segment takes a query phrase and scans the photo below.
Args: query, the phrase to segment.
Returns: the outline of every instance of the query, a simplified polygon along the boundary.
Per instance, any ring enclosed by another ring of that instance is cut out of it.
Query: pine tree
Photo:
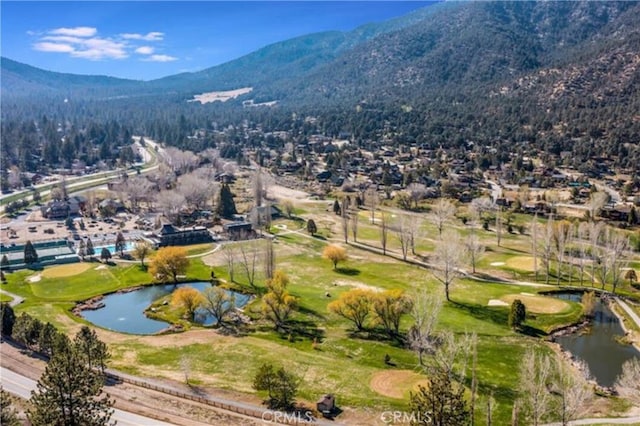
[[[229,219],[233,217],[237,212],[235,204],[231,190],[228,184],[223,184],[220,190],[219,201],[217,207],[217,213],[220,217]]]
[[[30,401],[32,406],[27,413],[28,420],[35,426],[63,425],[68,426],[97,426],[108,425],[112,412],[111,408],[113,401],[101,391],[104,381],[103,373],[90,367],[80,348],[70,342],[66,335],[58,334],[55,339],[53,355],[37,385],[37,390],[33,392]]]
[[[6,393],[1,387],[0,390],[0,425],[7,426],[20,426],[21,424],[17,416],[16,411],[12,407],[12,398],[7,391]]]
[[[94,256],[95,254],[95,250],[91,239],[89,238],[87,238],[86,249],[86,255],[90,257]]]
[[[314,220],[313,219],[309,219],[307,223],[307,232],[313,236],[316,232],[317,234],[317,227]]]
[[[510,327],[514,329],[518,329],[526,319],[526,307],[519,299],[515,299],[511,305],[510,311],[508,317],[508,322]]]
[[[38,257],[37,252],[31,241],[27,241],[25,246],[24,249],[24,263],[27,265],[31,265],[38,262]]]
[[[410,407],[412,412],[417,413],[429,413],[422,418],[416,419],[416,424],[441,425],[461,425],[468,424],[470,417],[470,413],[464,398],[464,386],[454,381],[451,375],[444,371],[436,371],[428,378],[428,387],[420,386],[417,393],[411,393],[410,400]]]

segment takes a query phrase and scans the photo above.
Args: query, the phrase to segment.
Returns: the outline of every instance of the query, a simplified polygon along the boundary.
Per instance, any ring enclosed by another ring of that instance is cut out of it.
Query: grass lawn
[[[180,366],[185,359],[189,360],[191,382],[203,386],[212,386],[250,393],[253,376],[263,362],[283,364],[302,379],[299,397],[311,403],[327,391],[336,394],[340,406],[361,408],[377,412],[407,409],[408,393],[427,378],[418,365],[416,355],[405,347],[404,342],[381,337],[381,333],[370,324],[368,331],[356,333],[348,320],[328,312],[327,305],[349,289],[366,288],[374,290],[401,289],[410,294],[420,291],[445,292],[427,269],[347,246],[348,260],[339,264],[336,270],[320,254],[325,244],[338,242],[342,237],[338,218],[326,212],[326,204],[307,204],[304,209],[310,215],[324,215],[325,220],[317,220],[318,236],[309,236],[301,222],[288,219],[274,221],[272,229],[278,236],[275,244],[277,268],[286,272],[290,279],[289,292],[298,299],[298,309],[292,316],[290,333],[276,333],[271,324],[261,320],[261,300],[257,298],[245,308],[245,314],[255,319],[240,336],[225,336],[194,324],[188,333],[159,336],[129,336],[101,330],[110,347],[113,367],[132,373],[183,381],[185,376]],[[497,400],[494,424],[509,424],[521,360],[525,350],[532,347],[551,352],[540,338],[555,328],[579,321],[582,314],[582,305],[535,294],[543,288],[461,278],[451,288],[451,301],[444,303],[436,329],[452,331],[459,336],[469,331],[478,334],[478,377],[480,385],[477,417],[482,419],[489,394]],[[57,267],[40,271],[41,280],[36,282],[25,280],[33,271],[8,273],[8,283],[2,288],[28,298],[19,308],[69,331],[83,321],[68,312],[75,302],[97,295],[151,282],[150,274],[138,264],[103,265],[99,263],[85,263],[91,267],[81,271]],[[478,264],[479,272],[534,281],[527,236],[516,234],[505,235],[500,248],[496,246],[495,232],[475,230],[489,248]],[[230,281],[222,250],[205,257],[213,268],[198,258],[190,259],[187,280],[209,280],[212,269],[221,280]],[[526,335],[514,332],[507,326],[508,306],[488,306],[491,299],[511,303],[517,297],[527,306]],[[368,212],[362,211],[358,234],[358,240],[379,247],[379,227],[369,223]],[[434,249],[438,234],[432,224],[424,223],[426,235],[417,246],[418,252],[427,254]],[[251,290],[241,269],[235,271],[235,288]],[[214,246],[207,244],[187,248],[189,255],[207,253]],[[399,253],[399,245],[390,230],[388,248]],[[404,332],[412,325],[411,317],[405,315],[399,328]],[[257,294],[264,290],[264,277],[259,277]],[[459,222],[452,225],[466,233],[471,232]],[[634,291],[627,284],[620,287],[622,291]],[[387,354],[392,361],[385,364]]]

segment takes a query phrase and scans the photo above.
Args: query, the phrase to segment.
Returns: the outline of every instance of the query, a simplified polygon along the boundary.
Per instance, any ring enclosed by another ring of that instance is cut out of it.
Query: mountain
[[[361,26],[350,32],[326,32],[311,34],[272,44],[235,60],[197,72],[179,74],[146,82],[99,76],[87,76],[57,73],[43,70],[5,58],[1,59],[1,88],[3,96],[11,98],[27,94],[34,95],[47,95],[66,93],[70,95],[96,98],[173,93],[182,93],[189,97],[199,92],[235,89],[241,87],[262,85],[286,76],[292,78],[304,75],[333,60],[346,50],[382,34],[394,31],[419,22],[431,13],[430,7],[426,7],[401,17],[380,23],[372,23]]]
[[[93,93],[107,92],[111,90],[119,93],[136,86],[141,82],[104,76],[92,76],[53,72],[44,70],[3,57],[0,59],[1,69],[0,88],[3,96],[11,96],[19,94],[48,94],[70,92],[78,92],[89,96]]]
[[[367,25],[350,32],[326,32],[304,36],[271,45],[236,60],[195,73],[186,73],[146,82],[55,74],[2,59],[2,102],[12,99],[11,107],[2,106],[3,117],[28,111],[36,116],[36,110],[122,120],[145,131],[171,127],[170,121],[180,116],[181,140],[185,140],[189,119],[191,127],[209,126],[213,112],[229,122],[246,118],[290,128],[291,112],[314,115],[321,124],[317,130],[336,135],[345,130],[360,140],[390,139],[392,143],[421,143],[436,148],[471,144],[503,148],[506,154],[516,145],[522,156],[542,152],[558,157],[562,154],[579,163],[593,157],[615,153],[623,166],[639,160],[640,122],[636,112],[640,110],[640,2],[555,1],[442,2],[389,22]],[[229,102],[204,105],[184,102],[194,94],[209,91],[235,89],[250,86],[254,91]],[[38,93],[75,93],[84,98],[71,105],[53,106]],[[277,100],[278,108],[243,110],[241,101],[251,98],[258,102]],[[22,108],[15,99],[30,95],[31,108]]]

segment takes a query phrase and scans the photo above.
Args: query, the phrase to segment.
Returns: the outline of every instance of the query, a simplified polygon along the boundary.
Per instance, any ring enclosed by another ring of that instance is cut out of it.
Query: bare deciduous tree
[[[180,193],[174,190],[166,190],[160,192],[157,196],[156,200],[159,207],[167,218],[174,223],[177,223],[179,213],[182,208],[185,204],[185,200],[184,196]]]
[[[387,244],[388,240],[389,224],[389,218],[387,213],[381,211],[380,220],[380,237],[382,250],[384,255],[386,255]]]
[[[532,349],[528,349],[524,355],[520,370],[520,389],[523,413],[534,426],[538,426],[548,412],[552,397],[547,387],[549,381],[552,373],[551,359],[546,355],[537,353]]]
[[[598,246],[597,264],[598,262],[597,274],[601,284],[601,288],[604,289],[606,283],[609,279],[613,287],[614,294],[623,276],[623,271],[628,263],[626,253],[629,248],[629,239],[624,235],[611,228],[606,228],[602,238],[601,245]]]
[[[417,209],[420,201],[424,199],[427,193],[427,189],[424,184],[416,183],[412,183],[407,186],[406,191],[410,200],[413,204],[414,208]]]
[[[148,203],[151,198],[153,198],[154,186],[146,177],[140,176],[134,176],[129,178],[124,186],[124,191],[130,204],[132,210],[137,212],[140,202],[145,201]]]
[[[640,359],[636,358],[633,358],[623,363],[621,374],[617,377],[615,385],[616,390],[622,395],[632,399],[635,403],[640,404]]]
[[[399,243],[400,244],[403,260],[407,259],[408,252],[411,246],[410,219],[409,215],[401,215],[398,221],[393,227],[394,232]]]
[[[554,221],[552,215],[547,222],[546,226],[542,226],[539,233],[539,243],[538,245],[540,257],[545,270],[545,280],[546,284],[549,284],[552,257],[554,252]]]
[[[584,284],[584,275],[586,267],[591,257],[588,241],[589,233],[589,224],[585,222],[581,222],[577,229],[577,237],[576,242],[579,247],[579,252],[577,260],[577,264],[579,272],[580,280],[580,285],[583,286]]]
[[[553,384],[553,392],[559,396],[558,407],[563,425],[567,425],[573,420],[577,419],[585,409],[588,402],[594,394],[587,382],[589,378],[589,370],[584,362],[580,361],[580,371],[576,371],[560,359],[557,365],[555,377]]]
[[[553,232],[553,252],[557,265],[557,285],[559,285],[562,277],[562,270],[566,254],[567,246],[570,245],[573,232],[572,225],[570,222],[564,221],[560,221],[555,223],[552,230]]]
[[[245,274],[247,281],[251,287],[255,287],[255,283],[260,262],[260,246],[254,242],[247,243],[246,242],[238,244],[238,250],[239,254],[236,260],[242,270]]]
[[[350,221],[349,219],[351,231],[353,238],[354,241],[357,241],[358,226],[359,220],[359,212],[356,206],[350,213]]]
[[[208,202],[212,197],[214,188],[211,182],[198,173],[190,173],[181,176],[178,178],[177,191],[183,195],[188,206],[198,210],[204,209]]]
[[[223,246],[222,252],[226,262],[230,281],[235,283],[235,269],[238,255],[238,251],[235,243],[230,243]]]
[[[485,251],[485,246],[481,242],[477,235],[473,233],[467,236],[464,243],[467,254],[472,267],[472,271],[475,275],[477,263]]]
[[[443,234],[440,243],[437,244],[434,254],[434,258],[435,264],[432,273],[435,278],[445,286],[445,292],[446,300],[450,302],[450,288],[454,282],[461,274],[460,268],[463,262],[465,254],[464,245],[461,243],[460,236],[456,231],[448,231]]]
[[[432,206],[430,214],[428,216],[429,220],[435,225],[438,230],[439,237],[442,236],[443,228],[446,223],[451,221],[454,217],[456,212],[456,208],[454,204],[449,200],[444,198],[439,198]]]
[[[367,190],[365,194],[365,205],[369,208],[370,212],[370,220],[373,225],[375,218],[375,214],[377,207],[379,203],[379,199],[377,191],[374,186],[370,186]]]
[[[224,326],[227,321],[227,317],[235,310],[235,298],[233,294],[219,287],[211,287],[204,290],[203,295],[204,298],[202,306],[207,312],[217,319],[217,324]]]
[[[274,275],[275,271],[276,258],[275,257],[275,252],[272,238],[265,238],[264,265],[264,271],[266,279],[272,279]]]
[[[424,365],[423,359],[423,355],[433,349],[434,345],[433,335],[442,306],[442,297],[440,293],[436,292],[429,292],[425,289],[421,289],[414,297],[414,302],[411,313],[414,322],[409,331],[407,337],[410,348],[418,354],[420,365]]]
[[[531,244],[533,260],[533,268],[536,282],[538,278],[538,239],[539,225],[537,215],[537,213],[535,213],[531,223]]]
[[[609,198],[608,194],[605,192],[599,191],[591,193],[589,201],[587,205],[589,214],[589,219],[592,223],[596,218],[599,215],[601,210],[607,202]]]

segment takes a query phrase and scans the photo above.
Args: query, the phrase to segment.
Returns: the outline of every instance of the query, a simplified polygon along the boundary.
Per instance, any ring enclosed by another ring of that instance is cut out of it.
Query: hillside
[[[640,167],[640,122],[635,113],[640,107],[639,78],[640,4],[636,2],[457,2],[436,4],[396,20],[364,26],[348,33],[330,32],[311,34],[271,45],[233,61],[195,73],[186,73],[144,83],[107,78],[64,75],[39,70],[2,59],[3,117],[61,112],[42,100],[54,93],[77,94],[76,104],[64,111],[73,115],[117,118],[146,131],[168,117],[188,116],[195,128],[204,125],[213,112],[232,122],[249,113],[241,108],[241,102],[251,97],[257,102],[278,100],[278,107],[269,111],[271,123],[287,123],[292,111],[318,117],[322,131],[334,134],[347,130],[356,139],[390,138],[393,143],[417,142],[435,147],[462,146],[466,140],[500,148],[505,145],[523,154],[541,151],[557,156],[568,151],[578,166],[593,157],[614,154],[621,167]],[[234,89],[253,86],[253,92],[223,104],[197,105],[184,102],[198,92]],[[29,108],[23,108],[16,98],[30,96]],[[251,112],[255,120],[264,122],[264,110]],[[181,123],[181,134],[188,132]]]

